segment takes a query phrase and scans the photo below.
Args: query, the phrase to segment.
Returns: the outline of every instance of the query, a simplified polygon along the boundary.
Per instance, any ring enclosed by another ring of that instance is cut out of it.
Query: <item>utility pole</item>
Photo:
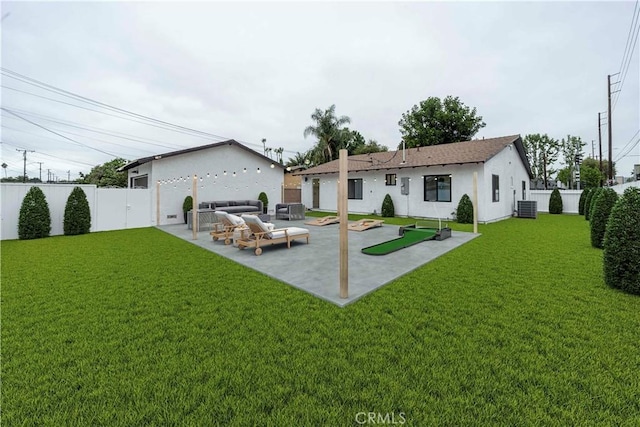
[[[34,152],[34,150],[26,150],[16,149],[16,151],[21,152],[23,152],[23,183],[26,183],[26,166],[27,152]]]
[[[50,183],[51,179],[51,169],[47,169],[47,183]]]
[[[594,140],[592,140],[592,158],[595,158],[595,153]]]
[[[43,162],[37,162],[39,165],[39,177],[41,183],[42,181],[42,166]]]
[[[608,93],[608,113],[607,117],[608,131],[608,162],[609,160],[608,169],[608,178],[610,181],[613,180],[613,159],[612,154],[613,150],[612,139],[612,120],[611,97],[612,94],[611,89],[611,77],[616,75],[620,73],[615,74],[607,76],[608,80],[608,87],[607,85]],[[613,83],[615,84],[619,82]],[[619,91],[615,91],[614,93]]]
[[[599,111],[598,116],[598,122],[599,142],[599,155],[600,167],[600,171],[602,171],[602,150],[601,131],[601,114]]]
[[[70,182],[70,170],[67,171],[68,177],[67,182]]]

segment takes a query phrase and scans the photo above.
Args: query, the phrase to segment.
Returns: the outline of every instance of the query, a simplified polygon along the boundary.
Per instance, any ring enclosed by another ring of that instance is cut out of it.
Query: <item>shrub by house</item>
[[[26,194],[21,206],[19,216],[18,231],[19,239],[35,239],[49,236],[51,229],[51,220],[49,208],[45,195],[40,188],[33,186]]]
[[[595,188],[586,196],[585,201],[584,212],[585,220],[589,220],[590,210],[592,203],[593,200],[597,195],[601,189],[600,187],[596,188]]]
[[[456,219],[458,223],[464,224],[468,224],[473,223],[473,206],[472,202],[467,194],[464,194],[461,198],[457,207],[456,212]]]
[[[85,192],[79,187],[75,187],[70,194],[67,200],[64,213],[63,228],[65,235],[76,235],[89,233],[91,225],[91,216],[89,206]]]
[[[263,213],[267,213],[268,210],[267,209],[269,201],[268,198],[267,194],[265,192],[261,192],[258,197],[258,201],[259,199],[263,204]]]
[[[640,295],[640,188],[628,188],[614,205],[608,220],[603,243],[603,265],[605,283],[610,286],[621,289],[627,292]]]
[[[192,196],[186,196],[184,200],[183,205],[184,222],[187,223],[187,212],[193,209],[193,200]]]
[[[386,195],[383,200],[381,211],[381,215],[384,217],[394,217],[395,215],[395,210],[392,198],[389,194],[386,194]]]

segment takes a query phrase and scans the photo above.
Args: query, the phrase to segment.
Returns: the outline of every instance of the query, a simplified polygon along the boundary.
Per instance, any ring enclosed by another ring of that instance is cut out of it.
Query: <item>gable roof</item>
[[[515,146],[528,174],[532,178],[532,173],[524,149],[520,135],[512,135],[501,137],[467,141],[406,149],[405,154],[405,164],[402,163],[402,150],[348,156],[348,171],[353,172],[409,168],[460,164],[483,163],[489,160],[510,144]],[[339,160],[334,160],[294,174],[296,175],[313,175],[335,173],[339,173]]]
[[[270,158],[265,156],[234,140],[231,139],[226,141],[190,148],[180,150],[156,155],[137,159],[119,168],[118,171],[122,172],[138,166],[152,161],[198,151],[228,145],[236,146],[275,165],[284,169],[284,166]]]

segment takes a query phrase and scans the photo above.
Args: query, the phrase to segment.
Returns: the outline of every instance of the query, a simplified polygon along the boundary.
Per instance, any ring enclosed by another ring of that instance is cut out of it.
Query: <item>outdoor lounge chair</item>
[[[211,225],[215,228],[210,233],[214,241],[221,239],[224,239],[225,246],[231,244],[231,238],[235,229],[246,225],[243,219],[235,215],[230,214],[224,211],[216,211],[215,214],[218,222]]]
[[[290,248],[293,240],[305,238],[309,244],[309,230],[297,227],[290,227],[279,229],[271,229],[255,215],[243,215],[242,217],[251,231],[250,237],[245,239],[241,239],[237,241],[239,249],[243,249],[248,247],[255,248],[255,255],[261,255],[263,246],[265,246],[287,242],[287,248]]]
[[[317,218],[311,221],[305,222],[306,225],[321,226],[323,226],[331,224],[335,224],[340,222],[340,220],[338,216],[324,216],[326,217]]]
[[[348,224],[348,229],[355,231],[364,231],[373,228],[377,227],[381,227],[384,221],[383,220],[369,219],[362,219],[358,221]]]

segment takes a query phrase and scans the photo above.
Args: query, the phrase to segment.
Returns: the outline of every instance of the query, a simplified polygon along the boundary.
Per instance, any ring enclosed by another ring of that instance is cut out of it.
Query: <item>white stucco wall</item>
[[[160,225],[182,223],[184,222],[182,207],[185,197],[192,194],[192,179],[186,180],[187,176],[198,175],[197,202],[224,200],[257,200],[259,193],[265,191],[269,200],[269,210],[273,210],[281,200],[284,171],[280,166],[270,167],[273,162],[250,153],[243,149],[233,145],[222,145],[216,147],[175,156],[159,159],[129,170],[129,183],[132,176],[140,175],[145,173],[149,174],[149,187],[152,191],[152,218],[156,225],[156,184],[158,180],[164,182],[160,187]],[[133,174],[133,170],[137,170],[139,174]],[[167,218],[173,215],[177,218]],[[260,173],[256,172],[260,167]]]
[[[529,195],[529,178],[514,146],[511,150],[507,147],[491,159],[485,164],[448,165],[406,169],[395,169],[366,172],[349,173],[349,179],[363,179],[363,200],[348,200],[349,213],[370,214],[374,212],[380,213],[383,200],[386,194],[390,195],[394,203],[396,216],[409,216],[431,218],[451,218],[463,194],[473,197],[473,171],[478,172],[478,193],[479,203],[478,214],[480,222],[490,222],[512,216],[514,201],[513,189],[516,189],[515,200],[522,200],[521,181],[525,181],[527,199]],[[314,179],[320,179],[320,210],[337,211],[337,174],[309,176],[302,180],[302,200],[306,207],[313,207],[313,188],[312,183]],[[451,202],[433,202],[424,200],[424,176],[428,175],[451,175]],[[500,178],[500,202],[492,203],[492,174],[497,174]],[[409,196],[401,194],[401,177],[411,178]],[[396,173],[397,181],[395,186],[385,186],[385,174]]]

